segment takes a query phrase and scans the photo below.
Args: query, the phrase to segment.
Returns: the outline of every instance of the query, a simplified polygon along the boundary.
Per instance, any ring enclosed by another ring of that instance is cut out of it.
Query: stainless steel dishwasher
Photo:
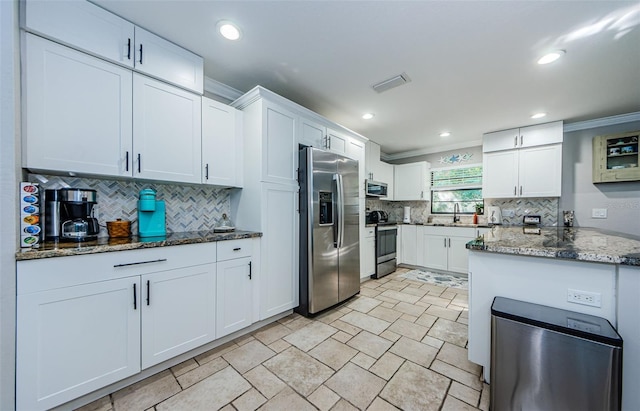
[[[491,411],[507,411],[518,410],[535,411],[570,410],[585,411],[621,410],[622,370],[622,339],[606,319],[593,316],[500,297],[496,297],[491,308]]]

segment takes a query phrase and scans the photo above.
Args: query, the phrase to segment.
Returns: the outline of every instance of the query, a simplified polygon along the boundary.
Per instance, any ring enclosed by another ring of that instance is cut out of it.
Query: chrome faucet
[[[454,209],[453,222],[456,223],[460,221],[460,218],[458,214],[460,211],[459,207],[459,203],[454,203]]]

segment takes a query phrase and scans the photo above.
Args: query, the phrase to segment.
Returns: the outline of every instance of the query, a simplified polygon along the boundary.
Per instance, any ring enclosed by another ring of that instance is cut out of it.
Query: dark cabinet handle
[[[234,251],[240,251],[241,249],[241,247],[237,247],[232,250]]]
[[[443,239],[444,243],[444,246],[446,249],[447,245],[447,239],[445,238]]]
[[[140,44],[139,52],[140,56],[139,63],[142,64],[143,62],[143,46],[144,45]]]
[[[128,38],[127,55],[127,59],[130,60],[131,58],[131,38]]]
[[[207,163],[205,167],[205,179],[208,180],[209,178],[209,164]]]
[[[520,186],[520,197],[522,194],[522,186]]]
[[[133,286],[133,302],[134,310],[138,309],[137,308],[137,296],[136,287],[136,283],[134,283]]]
[[[126,170],[128,173],[129,169],[129,153],[130,152],[126,151],[126,156],[125,160],[126,166]]]
[[[146,284],[147,288],[147,294],[146,303],[148,307],[150,304],[150,282],[148,279]]]
[[[450,249],[451,245],[451,241],[449,237],[448,242],[448,246]]]
[[[165,259],[161,259],[138,262],[130,263],[117,264],[112,267],[116,268],[119,267],[123,267],[137,265],[152,263],[163,262],[167,261],[166,257]]]
[[[138,173],[141,173],[141,155],[139,152],[137,156],[138,168]]]
[[[251,261],[248,263],[249,267],[249,278],[251,281],[252,277],[252,263]]]

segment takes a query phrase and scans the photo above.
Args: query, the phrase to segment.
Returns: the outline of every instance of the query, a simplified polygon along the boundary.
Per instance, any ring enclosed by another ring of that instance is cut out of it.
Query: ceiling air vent
[[[377,93],[381,93],[388,90],[402,85],[407,83],[411,81],[411,80],[406,73],[404,73],[395,76],[373,85],[372,87]]]

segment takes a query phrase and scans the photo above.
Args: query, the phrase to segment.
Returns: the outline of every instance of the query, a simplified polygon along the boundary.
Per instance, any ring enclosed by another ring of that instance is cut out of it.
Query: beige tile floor
[[[81,410],[119,411],[124,410],[188,411],[207,410],[241,411],[250,410],[372,410],[489,410],[489,387],[480,380],[480,367],[467,360],[468,295],[466,290],[440,287],[398,277],[407,270],[400,269],[387,277],[362,283],[359,296],[313,319],[294,314],[182,363],[85,406]]]

